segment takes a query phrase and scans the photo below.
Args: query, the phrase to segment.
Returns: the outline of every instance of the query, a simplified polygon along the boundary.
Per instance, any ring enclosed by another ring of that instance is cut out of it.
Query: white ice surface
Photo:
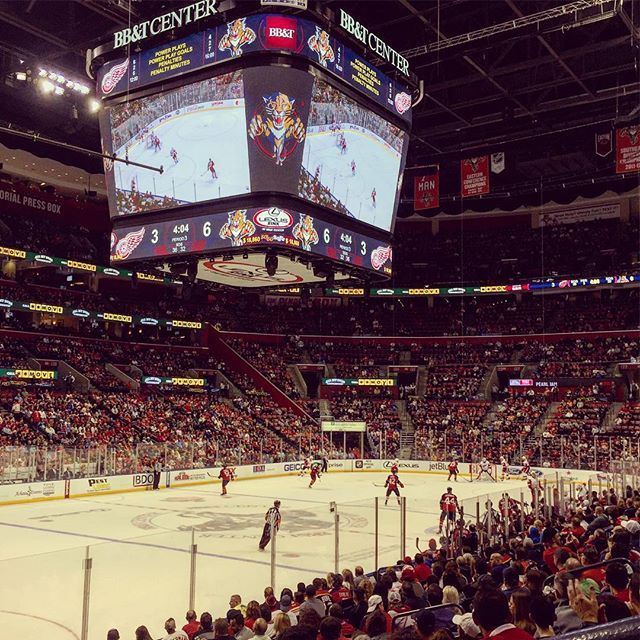
[[[313,177],[320,166],[320,181],[338,199],[345,205],[354,218],[386,230],[390,229],[396,195],[401,158],[401,154],[391,149],[374,136],[359,131],[346,129],[343,133],[347,144],[347,152],[343,154],[336,144],[337,138],[331,131],[317,132],[318,127],[310,127],[306,138],[303,159],[303,165]],[[372,203],[371,192],[376,189],[376,207]],[[356,174],[352,175],[351,164],[354,159],[356,164]]]
[[[232,482],[228,498],[219,496],[219,484],[128,493],[0,507],[0,624],[8,638],[64,640],[80,637],[83,582],[83,562],[87,545],[92,559],[89,638],[102,640],[110,627],[118,628],[123,639],[132,638],[136,626],[146,624],[154,638],[162,636],[164,619],[174,617],[182,626],[188,602],[189,549],[193,527],[198,547],[195,611],[209,610],[216,617],[226,614],[230,594],[241,593],[244,603],[252,599],[263,602],[262,589],[270,583],[270,553],[257,550],[265,512],[275,498],[282,499],[282,529],[277,541],[276,591],[325,574],[334,569],[334,528],[329,503],[336,500],[340,517],[340,569],[361,564],[367,572],[374,567],[374,496],[382,496],[385,473],[326,473],[312,490],[307,487],[308,479],[293,476]],[[408,506],[406,552],[413,556],[418,535],[424,547],[428,539],[437,535],[438,500],[448,484],[444,476],[402,474]],[[380,565],[395,562],[400,556],[400,531],[399,508],[391,499],[388,507],[380,507]],[[515,480],[497,484],[458,482],[453,489],[460,499],[506,489],[525,490],[524,482]]]
[[[114,168],[117,189],[130,190],[132,177],[136,180],[137,191],[150,192],[155,195],[173,197],[190,202],[196,202],[245,193],[250,189],[248,154],[244,101],[237,106],[212,107],[204,111],[178,115],[169,119],[153,128],[152,132],[160,138],[163,147],[157,151],[146,147],[145,141],[138,141],[129,146],[129,160],[157,167],[164,166],[164,174],[117,162]],[[213,179],[207,168],[209,157],[214,161],[218,179]],[[176,148],[178,159],[177,165],[170,157],[171,148]],[[124,157],[124,148],[117,150],[118,155]]]

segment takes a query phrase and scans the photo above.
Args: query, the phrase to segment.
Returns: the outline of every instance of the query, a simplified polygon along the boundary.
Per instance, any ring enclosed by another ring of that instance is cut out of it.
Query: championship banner
[[[414,210],[418,211],[430,209],[439,207],[439,173],[437,172],[430,175],[418,176],[414,177]]]
[[[595,133],[595,147],[596,155],[601,157],[605,157],[609,155],[612,151],[612,135],[610,131],[605,133]]]
[[[505,168],[505,152],[497,152],[492,154],[491,155],[491,172],[495,174],[499,174],[503,172]]]
[[[636,125],[616,130],[616,172],[620,174],[623,173],[640,171],[640,126]]]
[[[489,159],[487,155],[483,156],[469,158],[461,161],[461,194],[463,198],[487,194],[490,190],[489,183]]]

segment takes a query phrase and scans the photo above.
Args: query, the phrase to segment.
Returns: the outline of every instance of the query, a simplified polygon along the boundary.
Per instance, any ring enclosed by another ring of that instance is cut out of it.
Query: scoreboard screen
[[[185,207],[193,204],[268,191],[276,191],[304,199],[387,232],[391,229],[399,195],[400,177],[408,143],[408,135],[389,121],[368,109],[322,78],[301,70],[271,66],[242,69],[107,108],[102,116],[103,134],[108,152],[139,163],[163,167],[163,173],[120,162],[112,163],[106,171],[111,216],[117,217]]]
[[[339,261],[386,275],[392,275],[392,250],[389,244],[365,235],[319,220],[308,214],[277,207],[241,209],[196,217],[127,226],[115,229],[111,237],[111,260],[113,264],[156,258],[174,258],[178,256],[216,251],[232,251],[250,247],[261,248],[277,247],[297,250]]]

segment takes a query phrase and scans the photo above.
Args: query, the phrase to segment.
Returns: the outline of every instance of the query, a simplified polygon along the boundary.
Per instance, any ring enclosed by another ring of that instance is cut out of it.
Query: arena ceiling
[[[415,112],[408,167],[449,163],[480,151],[505,150],[518,176],[542,176],[550,172],[569,175],[596,174],[604,170],[593,155],[593,132],[608,130],[618,124],[638,122],[640,115],[639,50],[640,40],[640,0],[599,0],[600,5],[517,28],[515,21],[565,5],[580,5],[581,1],[559,0],[331,0],[309,3],[325,15],[342,7],[406,56],[417,79],[423,81],[424,97]],[[5,79],[0,89],[0,120],[96,150],[100,146],[96,116],[81,108],[75,119],[69,100],[49,100],[45,103],[11,81],[10,74],[24,65],[47,65],[85,79],[85,53],[115,30],[185,3],[175,1],[130,0],[13,0],[0,2],[0,69]],[[477,34],[450,47],[450,39],[483,29],[494,30],[498,33]],[[259,1],[232,3],[246,12],[259,9]],[[76,157],[72,162],[95,172],[95,162]]]

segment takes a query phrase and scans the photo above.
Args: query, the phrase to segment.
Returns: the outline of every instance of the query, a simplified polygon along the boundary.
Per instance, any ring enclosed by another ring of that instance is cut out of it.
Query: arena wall
[[[8,484],[0,485],[0,505],[8,505],[138,491],[152,490],[153,474],[149,472],[132,474],[112,476],[99,476],[66,480]],[[161,474],[160,489],[220,483],[217,478],[220,467],[167,471]],[[292,462],[255,464],[235,467],[237,480],[247,480],[261,478],[280,477],[297,474],[302,466],[301,460]],[[338,472],[385,472],[390,468],[392,460],[329,460],[329,473]],[[399,463],[401,474],[417,474],[448,475],[447,463],[442,461],[414,461],[406,460]],[[595,473],[590,471],[543,469],[535,469],[541,475],[554,475],[561,472],[565,478],[579,482],[586,482],[594,477]],[[460,477],[467,479],[470,474],[470,463],[459,463]],[[512,468],[513,473],[519,472],[519,468]]]

